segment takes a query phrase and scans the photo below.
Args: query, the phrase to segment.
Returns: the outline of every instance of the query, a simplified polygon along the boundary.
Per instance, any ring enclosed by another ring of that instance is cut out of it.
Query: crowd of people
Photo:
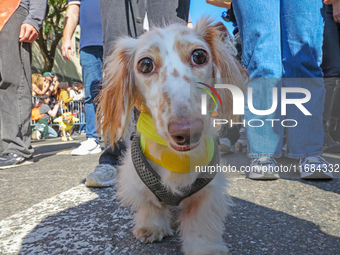
[[[73,82],[71,87],[67,81],[59,81],[58,76],[50,72],[46,72],[43,74],[36,73],[32,74],[32,94],[33,98],[32,102],[33,104],[32,117],[31,115],[32,120],[37,121],[32,130],[32,139],[34,140],[44,138],[53,138],[58,137],[58,128],[56,125],[53,129],[51,126],[53,119],[60,116],[64,112],[71,111],[77,115],[84,115],[82,111],[83,107],[81,107],[85,97],[84,94],[84,88],[81,82]],[[34,108],[38,108],[40,115],[33,115]],[[78,132],[83,132],[83,126],[78,127]],[[71,108],[69,103],[72,101],[73,103]],[[82,116],[81,120],[85,121],[85,118]]]
[[[45,72],[43,75],[38,73],[32,74],[32,96],[39,98],[39,96],[46,95],[50,97],[55,105],[57,100],[60,104],[63,100],[63,109],[68,110],[68,103],[71,101],[84,101],[84,88],[82,82],[73,82],[71,86],[68,81],[63,81],[59,82],[58,76],[49,72]]]
[[[340,76],[340,48],[339,44],[340,0],[325,0],[323,5],[321,0],[305,0],[301,1],[283,0],[256,1],[246,0],[205,0],[210,4],[229,9],[229,14],[233,15],[235,34],[239,44],[239,58],[250,77],[248,87],[253,89],[254,106],[259,110],[271,109],[271,99],[273,88],[292,88],[301,87],[306,89],[312,94],[308,104],[312,117],[303,115],[298,108],[289,107],[286,116],[282,116],[280,110],[274,112],[270,115],[256,116],[245,106],[245,120],[266,118],[282,120],[288,118],[301,120],[295,129],[285,129],[281,126],[264,126],[260,128],[247,127],[248,153],[253,171],[248,176],[252,179],[279,179],[278,174],[267,170],[277,164],[275,158],[281,157],[283,151],[287,157],[298,159],[302,179],[314,178],[314,174],[306,171],[312,164],[324,169],[329,163],[322,157],[323,151],[334,153],[340,152],[339,135],[340,127],[338,123],[339,115],[340,88],[338,83]],[[103,63],[116,39],[122,36],[139,37],[144,31],[143,22],[146,12],[150,24],[161,25],[174,22],[186,24],[188,21],[190,0],[168,1],[131,1],[128,6],[122,1],[96,0],[70,0],[66,13],[61,50],[64,58],[70,60],[69,54],[75,51],[72,37],[78,22],[81,28],[80,45],[80,58],[84,87],[79,83],[73,83],[72,87],[65,81],[58,82],[58,76],[48,73],[32,75],[32,95],[38,98],[39,113],[46,115],[40,122],[56,117],[62,111],[68,110],[68,103],[72,101],[84,101],[86,120],[86,141],[70,153],[78,156],[101,152],[99,137],[96,121],[96,104],[95,99],[100,90]],[[13,40],[14,36],[7,31],[13,23],[20,35],[17,43],[29,50],[26,54],[30,55],[30,45],[35,40],[45,14],[46,0],[17,0],[17,10],[4,26],[0,34],[0,47],[5,47],[9,37]],[[15,111],[25,114],[16,120],[19,129],[9,133],[4,123],[5,114],[0,114],[2,149],[3,155],[0,161],[0,166],[16,165],[31,160],[33,152],[27,136],[30,132],[27,109],[22,111],[16,107],[29,107],[26,98],[25,105],[21,104],[8,111],[0,111],[6,113]],[[107,147],[100,157],[98,166],[87,178],[85,185],[95,187],[112,186],[115,181],[117,160],[125,149],[125,145],[121,141],[113,147]],[[18,65],[12,70],[1,70],[1,86],[0,103],[6,96],[14,101],[11,88],[23,87],[23,82],[30,83],[31,75],[26,65]],[[240,135],[234,130],[221,140],[227,148],[233,145]],[[25,79],[8,81],[6,73],[13,72],[16,67]],[[28,21],[14,20],[16,12],[23,12]],[[332,173],[323,170],[316,178],[332,178]],[[27,9],[27,3],[40,7]],[[15,55],[20,60],[23,51]],[[27,31],[33,35],[26,35]],[[303,82],[296,81],[303,78]]]

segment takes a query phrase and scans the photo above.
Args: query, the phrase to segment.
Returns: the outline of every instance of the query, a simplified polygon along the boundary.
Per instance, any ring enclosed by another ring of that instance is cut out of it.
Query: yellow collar
[[[159,136],[156,129],[152,117],[148,114],[143,111],[140,115],[137,125],[137,130],[141,132],[141,138],[140,142],[142,151],[145,157],[159,165],[160,165],[174,172],[181,173],[187,173],[195,170],[195,166],[200,166],[207,165],[211,160],[214,154],[214,143],[213,139],[206,139],[204,142],[204,146],[205,146],[203,155],[199,157],[195,160],[191,159],[190,152],[180,155],[172,150],[167,142]],[[158,144],[156,149],[153,149],[152,142],[156,142]]]
[[[142,112],[141,111],[137,124],[137,130],[146,137],[151,140],[155,142],[165,146],[169,146],[169,144],[158,134],[153,121],[152,117],[148,113]]]

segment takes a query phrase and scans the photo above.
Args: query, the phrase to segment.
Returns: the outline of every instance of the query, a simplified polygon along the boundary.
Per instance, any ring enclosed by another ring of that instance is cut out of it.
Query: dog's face
[[[64,113],[62,115],[62,121],[67,125],[71,125],[74,117],[73,117],[72,113],[68,112]]]
[[[207,77],[213,77],[213,65],[211,53],[208,44],[198,36],[194,31],[181,26],[172,26],[165,29],[156,29],[148,33],[139,40],[134,55],[133,72],[135,76],[135,82],[136,88],[139,92],[143,102],[153,118],[157,130],[160,136],[169,143],[174,150],[181,151],[186,151],[198,146],[203,136],[203,133],[207,131],[207,118],[201,114],[200,103],[200,94],[192,80],[203,80]]]
[[[133,105],[142,110],[150,113],[154,121],[156,129],[160,136],[170,144],[173,150],[181,152],[196,148],[201,144],[202,138],[206,136],[210,128],[209,120],[210,116],[201,114],[201,98],[202,90],[197,88],[201,86],[196,82],[203,82],[207,79],[216,78],[227,78],[232,82],[239,84],[243,83],[241,70],[221,39],[221,33],[208,19],[202,19],[194,30],[176,24],[165,28],[156,28],[137,39],[121,39],[116,45],[115,50],[106,63],[104,83],[106,86],[102,91],[100,98],[100,105],[99,118],[103,117],[102,127],[104,135],[108,135],[116,140],[120,138],[124,131],[130,110]],[[229,114],[232,109],[232,97],[226,92],[221,90],[220,95],[225,102],[225,108],[220,110],[225,114]]]

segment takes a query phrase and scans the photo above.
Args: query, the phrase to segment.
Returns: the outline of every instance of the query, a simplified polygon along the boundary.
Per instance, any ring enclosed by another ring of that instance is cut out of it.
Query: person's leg
[[[233,125],[232,127],[228,127],[228,125],[222,125],[218,133],[220,144],[219,146],[220,152],[225,153],[231,153],[235,151],[235,144],[240,137],[240,133],[239,131],[240,127],[237,125]]]
[[[248,178],[257,179],[262,179],[266,177],[276,179],[278,175],[267,174],[263,171],[264,167],[271,166],[275,166],[275,162],[271,157],[280,157],[283,140],[283,128],[280,124],[281,117],[280,108],[280,104],[278,104],[276,109],[273,113],[264,115],[254,114],[254,108],[258,110],[266,110],[271,109],[273,102],[273,89],[278,86],[278,93],[281,85],[280,80],[282,76],[281,45],[280,6],[278,1],[274,0],[265,1],[265,0],[256,1],[246,0],[233,0],[234,11],[239,29],[242,43],[242,55],[243,63],[251,78],[248,87],[252,89],[252,104],[245,103],[245,119],[248,142],[248,155],[252,159],[252,166],[258,173],[250,173]],[[272,119],[279,120],[274,123],[266,119]],[[249,98],[247,92],[245,99]]]
[[[161,0],[157,1],[149,0],[147,2],[147,11],[148,17],[151,27],[154,25],[159,26],[165,25],[173,23],[178,23],[187,24],[189,14],[190,0],[181,0],[175,1]]]
[[[126,147],[123,141],[118,141],[113,148],[108,146],[101,155],[99,159],[99,163],[96,167],[94,171],[87,176],[86,180],[85,185],[91,187],[108,187],[114,185],[117,172],[116,167],[119,163],[120,158],[126,149]]]
[[[330,116],[331,116],[328,130],[330,134],[335,141],[340,142],[340,78],[337,82],[337,86],[336,84],[333,94],[334,98],[331,108]]]
[[[328,5],[325,7],[324,18],[324,28],[322,52],[322,62],[321,67],[325,78],[329,78],[332,77],[336,78],[340,78],[340,23],[336,23],[333,18],[333,10],[332,5]],[[336,84],[332,84],[334,88]]]
[[[96,117],[96,109],[97,107],[94,101],[99,92],[100,88],[100,84],[102,80],[102,64],[103,48],[100,46],[93,46],[91,47],[86,47],[80,51],[80,57],[83,76],[83,80],[85,88],[85,98],[84,105],[86,117],[86,134],[87,138],[98,138],[97,130]]]
[[[119,1],[101,0],[100,3],[102,22],[103,32],[103,43],[104,53],[103,58],[105,59],[111,52],[113,46],[116,39],[128,35],[135,38],[143,33],[143,24],[146,8],[146,1]],[[116,168],[120,157],[126,149],[124,142],[122,141],[113,147],[106,146],[105,150],[99,158],[99,162],[94,171],[87,176],[85,184],[90,187],[105,187],[112,186],[115,182],[116,172],[117,174]],[[120,24],[114,27],[112,24]]]
[[[284,73],[284,86],[292,88],[298,87],[306,89],[310,92],[311,97],[309,101],[302,105],[309,111],[310,115],[304,113],[294,105],[287,105],[287,118],[296,120],[298,123],[295,127],[287,128],[287,147],[286,156],[299,159],[299,167],[301,174],[301,178],[332,178],[332,172],[327,172],[328,162],[321,157],[322,154],[324,133],[323,128],[323,105],[325,98],[325,90],[323,80],[323,74],[320,66],[322,59],[323,27],[322,10],[322,1],[316,0],[303,0],[299,1],[289,0],[283,0],[281,5],[282,35],[282,45]],[[292,93],[288,98],[302,98],[301,93]],[[318,171],[310,171],[312,166]]]
[[[24,8],[19,7],[6,24],[0,33],[0,78],[0,121],[1,125],[0,129],[1,135],[0,134],[4,154],[17,154],[23,161],[32,157],[34,151],[30,144],[31,128],[30,124],[31,106],[31,97],[32,93],[31,82],[31,44],[27,43],[19,43],[19,37],[20,27],[28,12]]]
[[[48,131],[45,137],[43,138],[57,138],[58,136],[57,132],[50,126],[48,126]]]
[[[311,99],[303,105],[311,114],[311,116],[307,116],[299,109],[294,105],[287,105],[287,119],[293,119],[297,121],[298,125],[292,128],[287,128],[287,149],[286,156],[294,158],[298,158],[312,156],[317,156],[322,154],[323,137],[323,125],[322,121],[323,107],[325,92],[322,76],[323,76],[320,66],[322,58],[323,22],[321,14],[322,2],[318,0],[303,0],[299,1],[289,0],[283,0],[281,5],[282,9],[281,15],[282,25],[282,49],[284,73],[284,87],[299,87],[307,89],[311,94]],[[300,93],[290,93],[290,98],[302,98],[305,96]]]
[[[252,88],[252,98],[254,108],[258,110],[266,110],[272,107],[273,87],[280,87],[280,82],[277,78],[281,78],[282,74],[281,53],[281,37],[280,20],[279,16],[280,8],[278,1],[275,0],[265,1],[238,0],[233,2],[234,10],[239,28],[242,44],[242,53],[243,63],[251,78],[248,88]],[[249,141],[248,155],[250,158],[273,157],[280,157],[282,144],[283,132],[282,126],[275,124],[274,127],[265,119],[281,119],[280,107],[279,103],[276,111],[271,114],[262,116],[254,114],[250,111],[250,107],[246,102],[245,109],[246,130]],[[259,119],[265,124],[261,127],[251,127],[254,126],[259,126],[262,122],[252,123],[252,119]],[[245,95],[247,100],[248,93]],[[250,120],[250,125],[247,125]]]
[[[121,157],[126,150],[126,145],[123,139],[121,139],[111,147],[108,140],[105,146],[105,150],[101,155],[99,159],[99,163],[96,167],[94,171],[87,176],[85,184],[90,187],[106,187],[113,186],[115,182],[116,178],[117,171],[116,167],[120,164]],[[136,128],[134,124],[136,119],[138,119],[139,113],[134,107],[131,111],[132,116],[130,120],[131,125],[128,127],[129,133]]]
[[[335,142],[332,138],[329,133],[329,128],[330,118],[332,106],[335,101],[340,100],[333,97],[337,94],[334,93],[337,82],[340,78],[340,24],[335,22],[333,18],[333,10],[332,5],[324,5],[324,23],[323,57],[321,67],[323,71],[324,75],[324,82],[326,91],[324,109],[323,117],[324,131],[324,152],[340,152],[340,144]]]
[[[76,149],[71,152],[72,155],[83,155],[99,153],[101,152],[100,146],[98,140],[99,136],[97,132],[96,113],[96,104],[94,100],[98,94],[100,89],[100,85],[102,78],[102,66],[103,46],[92,46],[81,49],[80,54],[80,62],[82,67],[82,71],[83,79],[85,90],[85,99],[84,104],[86,119],[86,133],[87,141],[83,142],[80,147]]]
[[[104,59],[111,52],[110,50],[114,44],[115,40],[123,36],[128,36],[136,38],[143,33],[143,23],[145,15],[146,7],[146,0],[135,1],[117,0],[119,1],[105,0],[100,0],[100,5],[102,21],[103,35]]]
[[[252,91],[252,95],[247,92],[245,96],[246,102],[248,97],[252,99],[252,104],[245,103],[245,118],[246,132],[248,140],[248,157],[252,158],[251,170],[248,177],[252,179],[278,179],[278,174],[272,171],[276,163],[273,157],[280,157],[283,140],[283,136],[284,130],[280,123],[282,119],[280,109],[280,104],[277,104],[276,110],[272,113],[264,115],[256,114],[255,110],[266,110],[271,109],[274,104],[273,97],[273,91],[277,86],[278,98],[280,94],[282,71],[281,48],[280,7],[279,1],[273,0],[266,1],[236,0],[233,5],[242,43],[242,57],[243,63],[250,76],[250,81],[248,86]],[[278,120],[274,122],[266,120],[274,120]]]
[[[116,143],[115,143],[114,147],[108,146],[105,150],[100,157],[99,162],[101,164],[109,164],[114,166],[118,164],[119,162],[119,158],[121,155],[120,151],[125,151],[126,149],[126,147],[123,141],[121,140]]]

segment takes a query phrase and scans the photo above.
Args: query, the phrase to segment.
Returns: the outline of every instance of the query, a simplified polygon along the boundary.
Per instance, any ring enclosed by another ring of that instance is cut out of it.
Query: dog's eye
[[[138,67],[141,72],[146,74],[152,72],[154,68],[154,64],[152,60],[149,58],[145,58],[141,59],[138,63]]]
[[[207,55],[206,51],[202,50],[203,49],[200,49],[193,51],[192,56],[192,60],[193,64],[197,65],[201,65],[207,62]]]

